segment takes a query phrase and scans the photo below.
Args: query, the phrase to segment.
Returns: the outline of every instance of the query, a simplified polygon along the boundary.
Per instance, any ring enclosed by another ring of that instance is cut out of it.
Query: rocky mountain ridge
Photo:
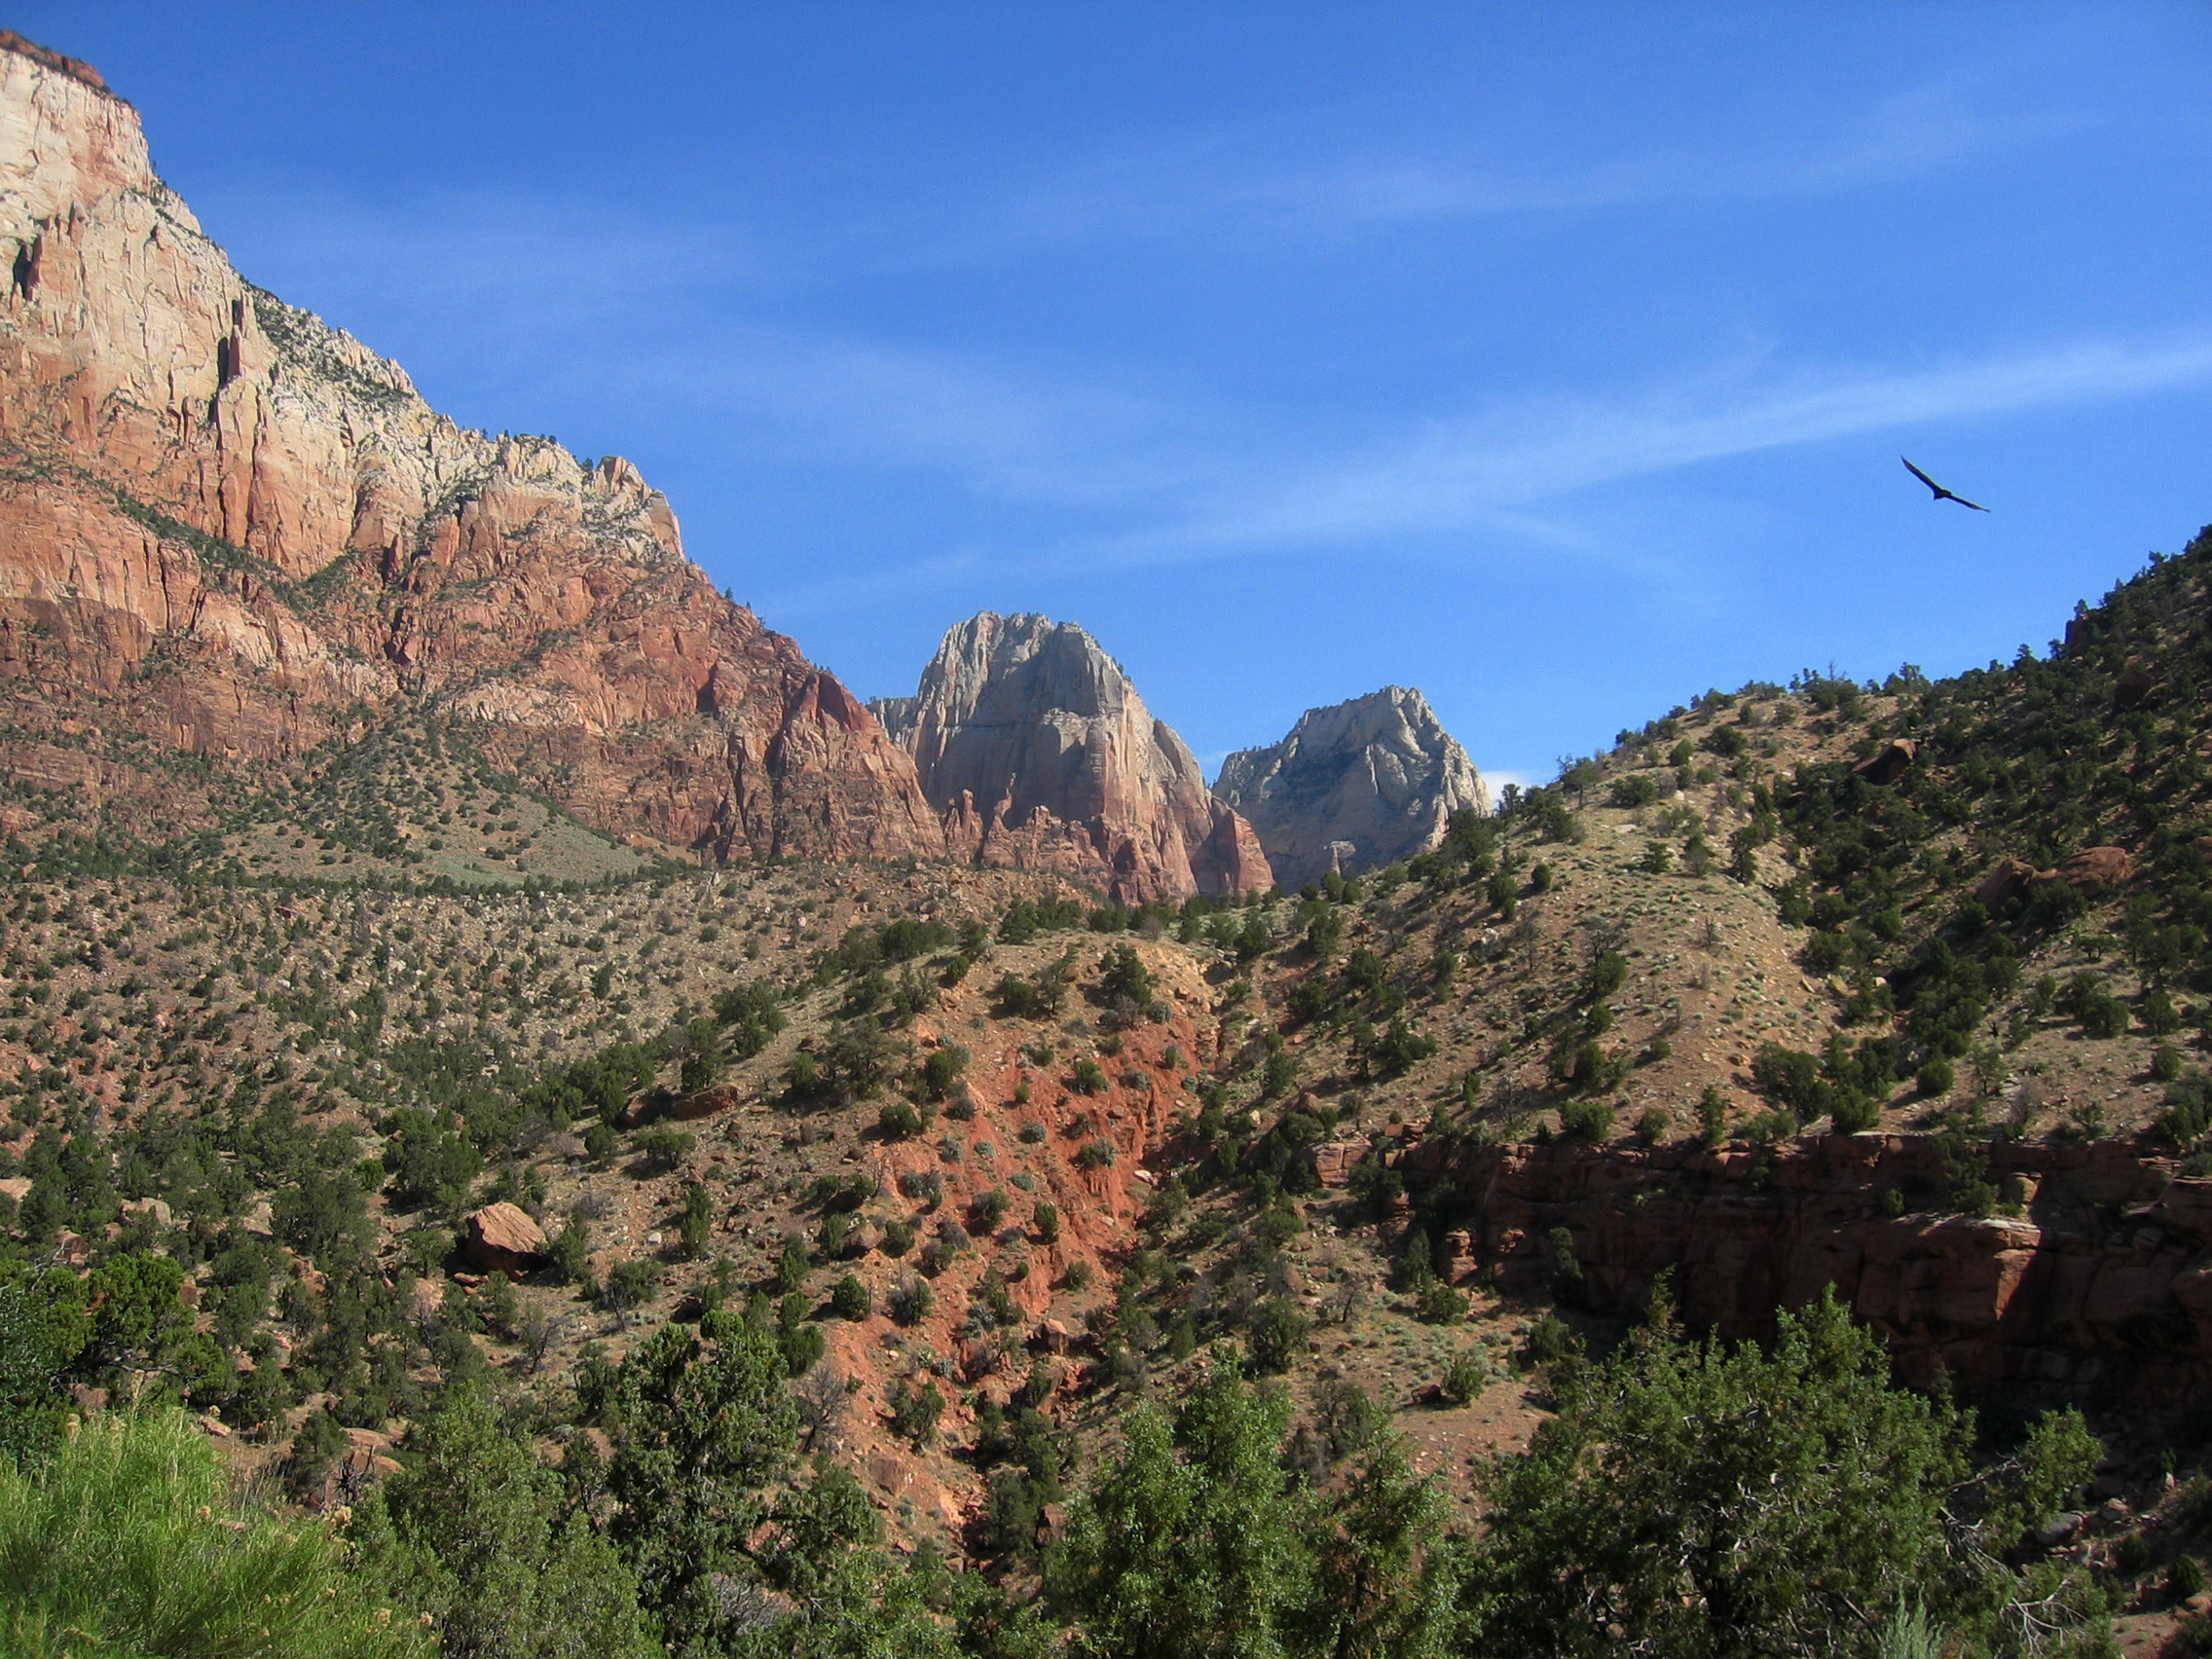
[[[1455,812],[1491,812],[1488,789],[1466,753],[1443,726],[1420,691],[1392,685],[1344,703],[1308,710],[1281,742],[1267,748],[1239,751],[1228,756],[1212,786],[1214,795],[1251,822],[1278,880],[1294,889],[1333,871],[1340,875],[1425,853],[1440,844]]]
[[[585,463],[549,439],[467,431],[426,406],[399,366],[244,280],[153,168],[136,112],[86,69],[17,41],[0,50],[0,245],[9,273],[0,305],[0,673],[11,772],[158,804],[170,819],[194,809],[173,766],[87,754],[85,732],[233,765],[282,761],[408,710],[477,723],[494,758],[589,822],[719,859],[760,853],[937,857],[944,838],[904,756],[844,686],[716,588],[687,558],[669,503],[618,456]]]
[[[1274,881],[1259,841],[1241,816],[1208,795],[1198,764],[1177,733],[1151,714],[1125,674],[1080,626],[1034,614],[982,612],[948,629],[913,698],[879,699],[871,706],[894,740],[912,756],[924,794],[942,813],[948,850],[977,863],[1054,871],[1099,885],[1121,903],[1263,890]]]

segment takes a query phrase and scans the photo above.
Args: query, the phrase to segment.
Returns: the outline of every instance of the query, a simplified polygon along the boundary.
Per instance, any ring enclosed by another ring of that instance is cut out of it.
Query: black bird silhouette
[[[1915,477],[1932,490],[1936,502],[1948,499],[1974,510],[1987,512],[1991,510],[1958,495],[1939,484],[1907,459],[1900,456],[1900,461]]]

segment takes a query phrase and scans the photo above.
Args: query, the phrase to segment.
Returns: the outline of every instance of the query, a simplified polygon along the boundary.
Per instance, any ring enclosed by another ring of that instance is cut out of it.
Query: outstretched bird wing
[[[1900,461],[1916,478],[1931,489],[1936,501],[1948,499],[1972,509],[1986,512],[1991,510],[1958,495],[1939,484],[1907,459],[1900,455]]]

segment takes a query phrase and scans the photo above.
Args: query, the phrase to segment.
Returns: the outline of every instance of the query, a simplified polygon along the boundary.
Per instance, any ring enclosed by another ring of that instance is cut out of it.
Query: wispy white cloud
[[[1625,390],[1614,396],[1507,400],[1333,454],[1289,454],[1248,431],[1203,474],[1185,458],[1171,474],[1156,459],[1173,447],[1153,431],[1139,448],[1085,451],[1083,485],[1099,501],[1140,521],[1135,528],[1065,534],[1052,545],[971,546],[958,554],[799,585],[777,596],[793,611],[825,608],[949,578],[1015,571],[1030,575],[1305,552],[1315,556],[1436,545],[1539,548],[1548,556],[1601,561],[1653,574],[1669,563],[1665,553],[1576,534],[1574,498],[1606,486],[1757,454],[1945,423],[1972,422],[2212,383],[2212,332],[2150,342],[2093,341],[1911,368],[1786,368],[1765,355],[1659,387]],[[974,459],[1011,488],[1024,473],[990,450]],[[1176,432],[1182,412],[1167,403],[1152,408],[1161,431]],[[1130,406],[1118,419],[1140,420],[1142,406]],[[813,412],[835,427],[833,407]],[[1074,415],[1068,430],[1089,429]]]
[[[1338,158],[1300,156],[1315,147],[1308,132],[1264,124],[1182,133],[1149,143],[1127,143],[958,204],[940,202],[929,229],[906,226],[902,240],[916,263],[989,261],[1030,247],[1199,236],[1336,235],[1399,224],[1637,208],[1671,203],[1804,197],[1921,178],[1967,161],[2077,133],[2089,118],[2070,110],[2009,105],[2001,68],[1936,76],[1862,109],[1844,111],[1826,132],[1751,139],[1724,151],[1660,143],[1577,162],[1515,160],[1505,143],[1401,143],[1384,155],[1347,137]]]
[[[1613,401],[1560,399],[1498,406],[1463,419],[1434,421],[1411,438],[1265,491],[1246,494],[1158,534],[1185,549],[1332,542],[1454,531],[1583,489],[1740,456],[1946,421],[1977,420],[2212,382],[2212,334],[2147,343],[2093,341],[2036,351],[1955,361],[1921,369],[1769,372],[1744,368]]]

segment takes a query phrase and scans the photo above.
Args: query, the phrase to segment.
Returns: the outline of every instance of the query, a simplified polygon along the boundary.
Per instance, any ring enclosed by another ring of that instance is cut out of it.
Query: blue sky
[[[2200,6],[1224,6],[209,7],[31,1],[11,25],[96,64],[144,113],[157,162],[247,276],[402,360],[430,400],[472,425],[555,434],[580,454],[624,453],[672,497],[695,560],[865,695],[907,691],[945,625],[979,608],[1036,609],[1086,623],[1204,759],[1280,736],[1303,709],[1393,682],[1418,684],[1493,777],[1535,777],[1701,689],[1833,664],[1864,678],[1912,660],[1938,674],[2048,642],[2073,608],[2212,519],[2212,11]],[[1897,462],[1900,451],[1993,513],[1935,505]]]

